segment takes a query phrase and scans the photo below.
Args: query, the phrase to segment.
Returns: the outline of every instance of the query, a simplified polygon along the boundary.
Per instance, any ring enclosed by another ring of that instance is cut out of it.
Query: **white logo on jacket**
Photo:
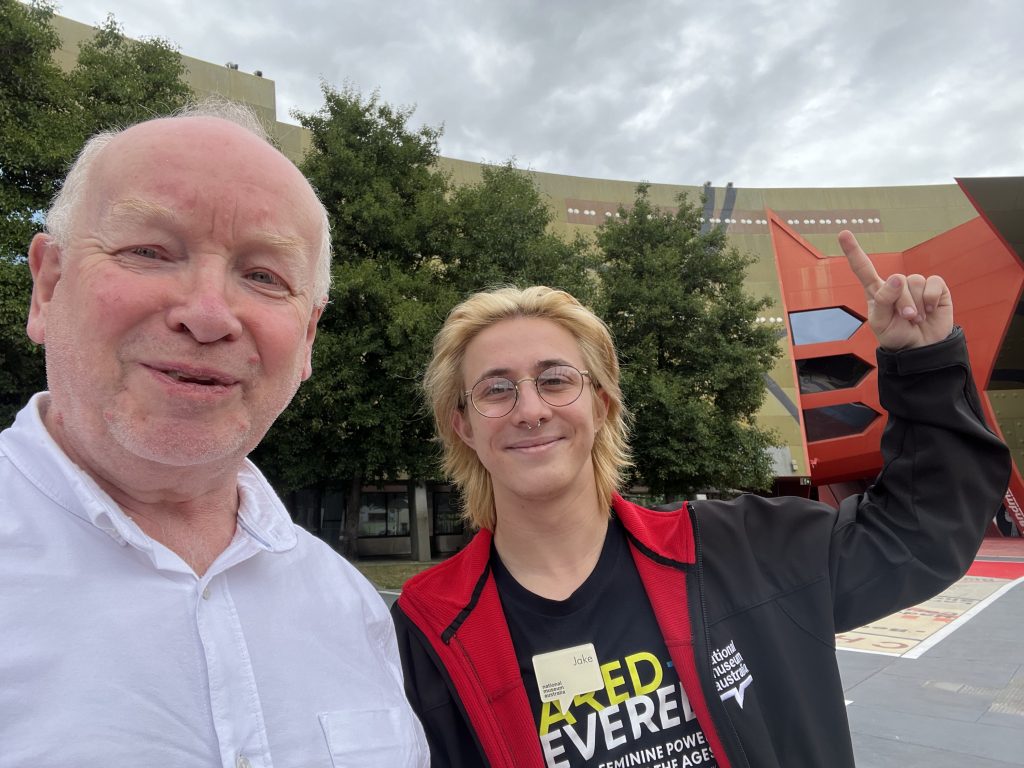
[[[732,697],[742,709],[746,689],[752,682],[753,678],[747,666],[744,662],[742,654],[738,651],[734,639],[727,645],[713,651],[711,655],[712,671],[716,689],[722,701]]]

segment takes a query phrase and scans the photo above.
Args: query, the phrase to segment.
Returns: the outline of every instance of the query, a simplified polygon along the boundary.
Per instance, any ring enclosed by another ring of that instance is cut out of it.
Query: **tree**
[[[421,396],[420,379],[431,355],[432,340],[448,312],[466,293],[499,283],[545,283],[568,289],[586,299],[594,293],[593,250],[581,237],[569,244],[545,231],[553,215],[528,177],[509,165],[485,169],[481,183],[453,190],[436,166],[440,128],[409,128],[412,108],[395,108],[381,101],[378,92],[365,97],[349,85],[339,90],[323,84],[324,106],[316,113],[294,115],[311,132],[311,148],[301,166],[330,213],[334,253],[333,290],[314,345],[314,373],[256,451],[258,462],[282,491],[314,486],[324,492],[334,479],[345,480],[348,490],[341,549],[349,557],[355,557],[361,486],[366,482],[437,476],[438,466],[432,419]]]
[[[631,210],[620,209],[618,218],[608,219],[597,231],[597,242],[604,255],[604,314],[622,357],[622,379],[625,398],[635,417],[633,444],[636,478],[654,491],[673,498],[705,489],[768,489],[772,478],[767,449],[775,443],[774,436],[753,423],[765,393],[765,376],[780,352],[774,331],[754,319],[771,302],[746,295],[743,288],[744,272],[752,260],[727,245],[723,228],[701,231],[700,209],[681,195],[676,213],[659,209],[649,201],[647,185],[639,185]]]
[[[45,387],[45,370],[42,350],[31,341],[25,332],[31,289],[31,277],[26,263],[0,259],[0,428],[4,428],[12,422],[16,414],[24,405],[32,394]]]
[[[154,115],[167,113],[187,102],[193,94],[182,78],[185,72],[179,53],[167,42],[159,39],[137,41],[126,38],[113,17],[108,17],[93,39],[82,44],[76,68],[67,76],[54,63],[53,56],[61,42],[52,24],[53,6],[39,0],[26,5],[16,0],[0,0],[0,107],[0,258],[24,257],[31,236],[42,228],[42,214],[55,194],[71,160],[87,138],[98,130],[126,125]]]
[[[522,285],[542,284],[568,291],[585,304],[592,303],[598,285],[594,269],[597,264],[593,244],[580,235],[568,242],[547,230],[554,214],[529,176],[510,164],[482,167],[482,179],[479,183],[458,188],[452,195],[453,240],[448,250],[450,263],[446,274],[461,295],[506,283]]]
[[[311,132],[312,146],[301,167],[326,205],[331,220],[334,254],[332,299],[322,318],[314,351],[314,373],[256,451],[260,465],[283,490],[312,486],[323,489],[335,478],[347,480],[348,492],[341,551],[354,559],[361,489],[364,482],[430,476],[436,473],[436,450],[432,443],[433,427],[420,395],[419,379],[429,357],[432,339],[455,295],[437,276],[442,266],[438,246],[447,235],[447,179],[434,169],[439,128],[409,129],[412,109],[395,109],[379,100],[377,92],[366,98],[350,86],[339,91],[324,83],[324,106],[316,113],[294,115]]]
[[[60,45],[59,37],[51,24],[52,6],[43,2],[24,4],[18,0],[0,0],[0,154],[0,259],[23,259],[32,235],[41,228],[41,214],[56,191],[67,164],[80,142],[74,106],[68,82],[53,60],[53,55]]]
[[[194,95],[183,78],[186,70],[179,53],[169,42],[160,38],[137,40],[126,37],[113,16],[109,14],[106,21],[98,27],[95,36],[81,45],[76,65],[68,78],[78,107],[82,140],[101,130],[125,126],[156,116],[168,114],[187,103]]]

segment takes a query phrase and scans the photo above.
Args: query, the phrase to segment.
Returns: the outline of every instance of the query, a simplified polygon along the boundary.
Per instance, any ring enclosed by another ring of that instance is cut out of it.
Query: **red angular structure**
[[[878,446],[885,417],[878,400],[874,337],[865,322],[866,302],[863,290],[841,257],[826,256],[802,237],[779,216],[769,210],[769,230],[779,278],[795,380],[800,382],[798,402],[812,484],[823,500],[837,501],[876,474],[882,466]],[[1024,262],[1017,247],[1016,235],[982,207],[971,193],[971,181],[959,182],[981,215],[903,252],[869,254],[880,274],[940,274],[946,279],[953,297],[956,319],[968,338],[972,368],[989,423],[1001,435],[988,390],[996,362],[1019,307],[1024,289]],[[1024,479],[1015,465],[1004,504],[1020,532],[1024,535]],[[819,313],[831,310],[832,316],[815,315],[839,331],[829,340],[801,337],[801,313]],[[829,371],[830,385],[813,392],[822,371]],[[839,371],[849,372],[844,381]]]

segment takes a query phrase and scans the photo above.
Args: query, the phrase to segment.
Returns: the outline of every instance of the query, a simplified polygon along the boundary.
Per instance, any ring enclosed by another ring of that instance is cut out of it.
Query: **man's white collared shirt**
[[[429,759],[423,732],[405,698],[393,628],[386,607],[369,582],[320,541],[294,526],[279,499],[254,466],[248,464],[238,478],[240,506],[234,540],[200,578],[179,557],[144,533],[53,441],[38,415],[45,393],[35,396],[0,439],[0,763],[1,767],[218,766],[237,768],[371,766],[427,766]]]

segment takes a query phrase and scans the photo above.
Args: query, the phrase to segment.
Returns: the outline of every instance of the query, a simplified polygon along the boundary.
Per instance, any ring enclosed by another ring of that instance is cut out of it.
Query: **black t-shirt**
[[[547,599],[526,590],[509,574],[492,548],[492,560],[495,578],[548,768],[691,768],[716,768],[717,764],[681,686],[631,554],[622,525],[613,518],[595,570],[569,598],[559,601]],[[533,663],[533,656],[589,643],[593,643],[604,686],[591,694],[577,695],[564,714],[556,701],[542,702]]]

